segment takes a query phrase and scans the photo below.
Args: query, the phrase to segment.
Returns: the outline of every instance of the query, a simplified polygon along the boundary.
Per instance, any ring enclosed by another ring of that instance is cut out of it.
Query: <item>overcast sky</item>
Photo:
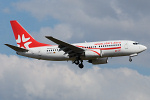
[[[18,56],[14,51],[3,45],[3,44],[8,43],[14,45],[16,45],[15,39],[10,24],[10,20],[17,20],[37,41],[46,43],[55,44],[44,37],[47,36],[53,36],[69,43],[77,43],[87,41],[86,42],[108,40],[133,40],[145,45],[150,48],[150,0],[1,0],[0,3],[0,42],[1,47],[0,50],[0,100],[63,100],[110,100],[150,100],[150,53],[149,49],[146,51],[133,58],[133,62],[131,64],[128,57],[114,58],[109,58],[109,63],[105,65],[98,65],[94,66],[84,61],[85,66],[82,70],[70,62],[63,62],[45,61],[32,59]]]

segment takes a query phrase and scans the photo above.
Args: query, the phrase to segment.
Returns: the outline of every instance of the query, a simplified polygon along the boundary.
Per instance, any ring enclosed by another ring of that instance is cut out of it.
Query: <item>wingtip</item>
[[[3,44],[9,47],[10,46],[12,45],[9,44]]]
[[[51,36],[44,36],[47,38],[54,38]]]
[[[7,46],[10,44],[3,44]]]

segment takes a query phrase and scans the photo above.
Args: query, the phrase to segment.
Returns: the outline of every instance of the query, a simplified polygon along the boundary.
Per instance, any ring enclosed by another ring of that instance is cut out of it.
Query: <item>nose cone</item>
[[[147,50],[147,47],[143,45],[142,46],[141,48],[142,50],[143,51]]]
[[[144,49],[147,50],[147,48],[148,47],[144,46]]]

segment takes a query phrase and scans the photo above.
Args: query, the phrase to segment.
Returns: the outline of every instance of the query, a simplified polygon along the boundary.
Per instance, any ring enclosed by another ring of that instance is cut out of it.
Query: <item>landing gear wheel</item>
[[[83,64],[79,64],[79,68],[83,69],[82,68],[85,66]]]
[[[79,64],[79,60],[75,60],[74,62],[77,66]]]

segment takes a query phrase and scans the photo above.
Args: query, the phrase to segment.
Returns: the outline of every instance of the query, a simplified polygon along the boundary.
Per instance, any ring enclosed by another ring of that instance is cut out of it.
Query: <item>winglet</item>
[[[21,52],[28,52],[29,50],[15,46],[8,44],[3,44],[5,45],[16,51]]]

